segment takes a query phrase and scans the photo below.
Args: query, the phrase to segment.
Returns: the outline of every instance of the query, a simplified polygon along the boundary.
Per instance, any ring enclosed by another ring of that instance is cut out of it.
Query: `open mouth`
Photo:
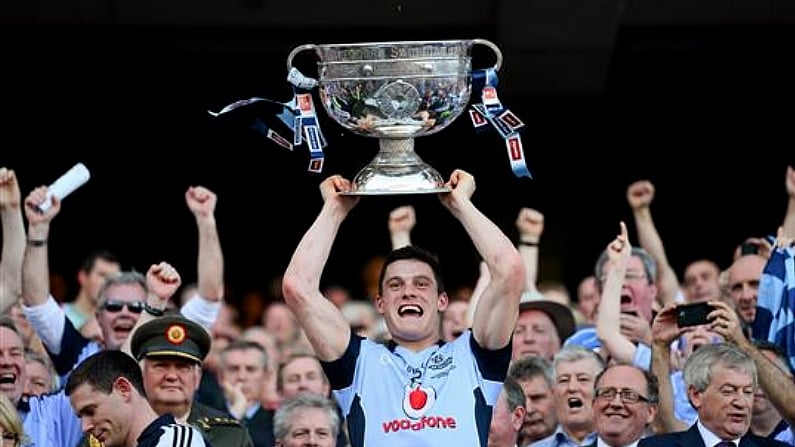
[[[632,302],[632,297],[631,297],[628,295],[622,295],[620,299],[620,302],[622,305],[627,304],[631,304]],[[625,313],[631,313],[629,312],[622,312]]]
[[[16,374],[9,372],[4,373],[0,374],[0,385],[10,384],[14,384],[15,383],[17,378]]]
[[[415,304],[408,304],[398,307],[398,315],[402,317],[407,316],[414,316],[421,317],[424,313],[421,307]]]
[[[580,398],[576,397],[569,397],[567,401],[568,407],[571,409],[579,408],[583,407],[583,402]]]

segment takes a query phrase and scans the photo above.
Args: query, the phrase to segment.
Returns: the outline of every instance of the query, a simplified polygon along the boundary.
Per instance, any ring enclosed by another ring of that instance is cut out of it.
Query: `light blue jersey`
[[[496,351],[485,350],[476,343],[470,331],[466,331],[454,341],[449,343],[440,342],[419,352],[414,352],[394,344],[382,345],[353,335],[348,348],[339,360],[322,364],[348,425],[351,445],[355,447],[372,446],[442,446],[449,447],[486,445],[492,409],[498,397],[510,361],[511,345]]]

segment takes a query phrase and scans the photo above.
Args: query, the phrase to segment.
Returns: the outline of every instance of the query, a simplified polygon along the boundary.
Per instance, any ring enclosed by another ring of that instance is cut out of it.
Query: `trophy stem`
[[[350,194],[361,195],[372,195],[434,193],[450,191],[444,185],[444,181],[441,175],[432,167],[421,159],[414,150],[414,138],[379,138],[380,150],[371,162],[360,171],[354,179],[354,189]]]

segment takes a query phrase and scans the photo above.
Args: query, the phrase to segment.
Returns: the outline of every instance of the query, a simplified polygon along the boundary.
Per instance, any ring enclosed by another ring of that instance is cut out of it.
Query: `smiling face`
[[[427,263],[413,259],[402,259],[391,263],[385,269],[381,295],[375,299],[377,311],[383,315],[392,338],[398,343],[413,349],[421,349],[437,342],[440,336],[440,313],[447,308],[448,301],[447,294],[439,292],[433,271]]]
[[[613,445],[627,445],[639,439],[643,434],[647,425],[653,421],[657,411],[656,406],[642,400],[635,402],[625,402],[618,393],[612,398],[598,397],[594,399],[593,407],[595,428],[601,438]],[[614,388],[618,390],[631,389],[643,397],[648,397],[648,385],[644,376],[637,368],[626,365],[612,366],[604,372],[596,386],[598,388]]]
[[[128,336],[140,316],[140,313],[131,312],[129,307],[125,304],[120,311],[114,311],[108,310],[103,307],[98,308],[97,315],[97,322],[100,327],[106,348],[113,350],[119,349]],[[108,286],[100,300],[101,303],[105,303],[110,300],[126,303],[146,303],[146,291],[140,284],[134,283],[120,283]]]
[[[83,433],[94,435],[106,447],[118,447],[126,445],[126,441],[130,434],[130,428],[126,421],[130,420],[129,408],[125,403],[125,398],[119,391],[115,385],[110,394],[105,394],[89,384],[85,383],[78,386],[69,396],[70,402],[81,421]]]
[[[24,353],[24,348],[22,340],[16,332],[9,328],[4,326],[0,326],[0,392],[7,396],[12,403],[17,404],[22,394],[24,384],[26,379]]]

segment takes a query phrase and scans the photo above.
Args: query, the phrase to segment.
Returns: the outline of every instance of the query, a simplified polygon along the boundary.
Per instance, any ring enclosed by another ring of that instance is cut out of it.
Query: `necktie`
[[[722,442],[718,442],[714,447],[736,447],[734,443],[735,442],[729,441],[720,441]]]

